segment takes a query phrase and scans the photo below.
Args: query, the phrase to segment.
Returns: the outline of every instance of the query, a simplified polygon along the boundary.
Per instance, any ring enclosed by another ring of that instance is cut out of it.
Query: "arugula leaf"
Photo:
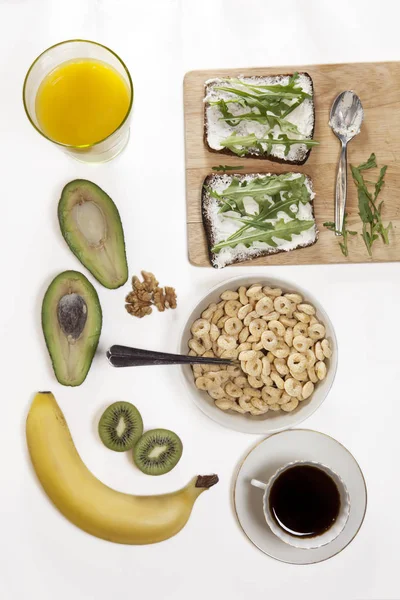
[[[347,257],[349,253],[348,248],[348,235],[354,236],[358,235],[356,231],[352,231],[347,229],[347,213],[345,213],[343,223],[343,228],[341,233],[343,241],[339,241],[339,246],[344,256]],[[334,222],[326,222],[322,225],[329,230],[335,232],[333,233],[338,233]]]
[[[270,134],[263,138],[257,138],[255,134],[253,133],[246,136],[241,136],[233,134],[220,142],[221,147],[226,147],[236,154],[242,156],[246,154],[246,149],[250,148],[254,148],[259,150],[261,154],[270,154],[273,145],[284,145],[285,149],[285,156],[289,153],[291,146],[297,144],[303,144],[307,147],[312,147],[318,145],[319,142],[309,139],[291,139],[285,134],[280,134],[275,138]]]
[[[231,171],[240,170],[244,169],[244,166],[232,166],[224,165],[220,165],[218,166],[213,166],[212,169],[213,171],[222,172]]]
[[[212,252],[217,253],[224,247],[234,247],[240,244],[244,244],[247,248],[254,242],[263,242],[273,247],[277,247],[277,242],[272,238],[275,238],[287,241],[291,241],[293,235],[297,235],[304,231],[309,229],[315,225],[314,221],[299,220],[295,219],[285,223],[284,219],[281,219],[273,225],[271,223],[271,228],[260,234],[260,232],[251,232],[238,238],[233,241],[226,240],[217,244],[212,248]]]

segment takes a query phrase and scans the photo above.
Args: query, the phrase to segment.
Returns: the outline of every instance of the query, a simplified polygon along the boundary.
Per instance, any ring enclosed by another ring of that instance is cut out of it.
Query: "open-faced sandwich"
[[[202,213],[211,264],[217,269],[228,265],[258,257],[310,246],[317,241],[318,234],[313,211],[313,201],[314,195],[311,179],[300,173],[286,173],[281,175],[265,174],[220,175],[216,174],[208,176],[204,181],[202,193]]]
[[[318,143],[313,140],[314,126],[314,103],[312,78],[306,73],[296,73],[292,75],[262,76],[240,76],[236,78],[219,78],[208,80],[205,85],[205,114],[204,135],[205,143],[210,151],[243,157],[264,158],[278,162],[298,165],[306,163],[311,147]]]

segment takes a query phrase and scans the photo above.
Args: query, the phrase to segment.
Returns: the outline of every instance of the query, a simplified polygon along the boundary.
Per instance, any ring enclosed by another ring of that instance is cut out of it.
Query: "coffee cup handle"
[[[265,483],[260,481],[256,479],[252,479],[251,481],[251,485],[255,487],[259,488],[265,491],[265,490],[267,486]]]

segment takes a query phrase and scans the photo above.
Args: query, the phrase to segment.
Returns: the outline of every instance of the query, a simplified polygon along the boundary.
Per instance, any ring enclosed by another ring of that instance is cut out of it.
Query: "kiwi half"
[[[140,439],[135,446],[133,451],[135,464],[143,473],[155,476],[164,474],[172,470],[180,460],[183,451],[183,447],[180,437],[171,431],[164,429],[154,429],[146,432]]]
[[[106,409],[100,419],[98,429],[100,438],[105,446],[113,451],[124,452],[133,448],[135,444],[142,435],[143,431],[143,423],[142,418],[137,408],[129,402],[120,401],[112,404]]]

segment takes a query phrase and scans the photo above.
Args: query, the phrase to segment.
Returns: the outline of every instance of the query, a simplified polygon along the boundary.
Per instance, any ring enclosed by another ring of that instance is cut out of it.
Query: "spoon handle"
[[[135,366],[158,365],[183,364],[198,364],[233,365],[237,363],[229,359],[198,357],[172,354],[145,350],[136,348],[132,348],[118,345],[114,345],[107,351],[106,355],[110,364],[115,367],[126,367]]]
[[[347,143],[342,141],[341,150],[339,161],[336,181],[335,198],[335,223],[336,235],[341,235],[342,233],[346,208],[347,186]]]

